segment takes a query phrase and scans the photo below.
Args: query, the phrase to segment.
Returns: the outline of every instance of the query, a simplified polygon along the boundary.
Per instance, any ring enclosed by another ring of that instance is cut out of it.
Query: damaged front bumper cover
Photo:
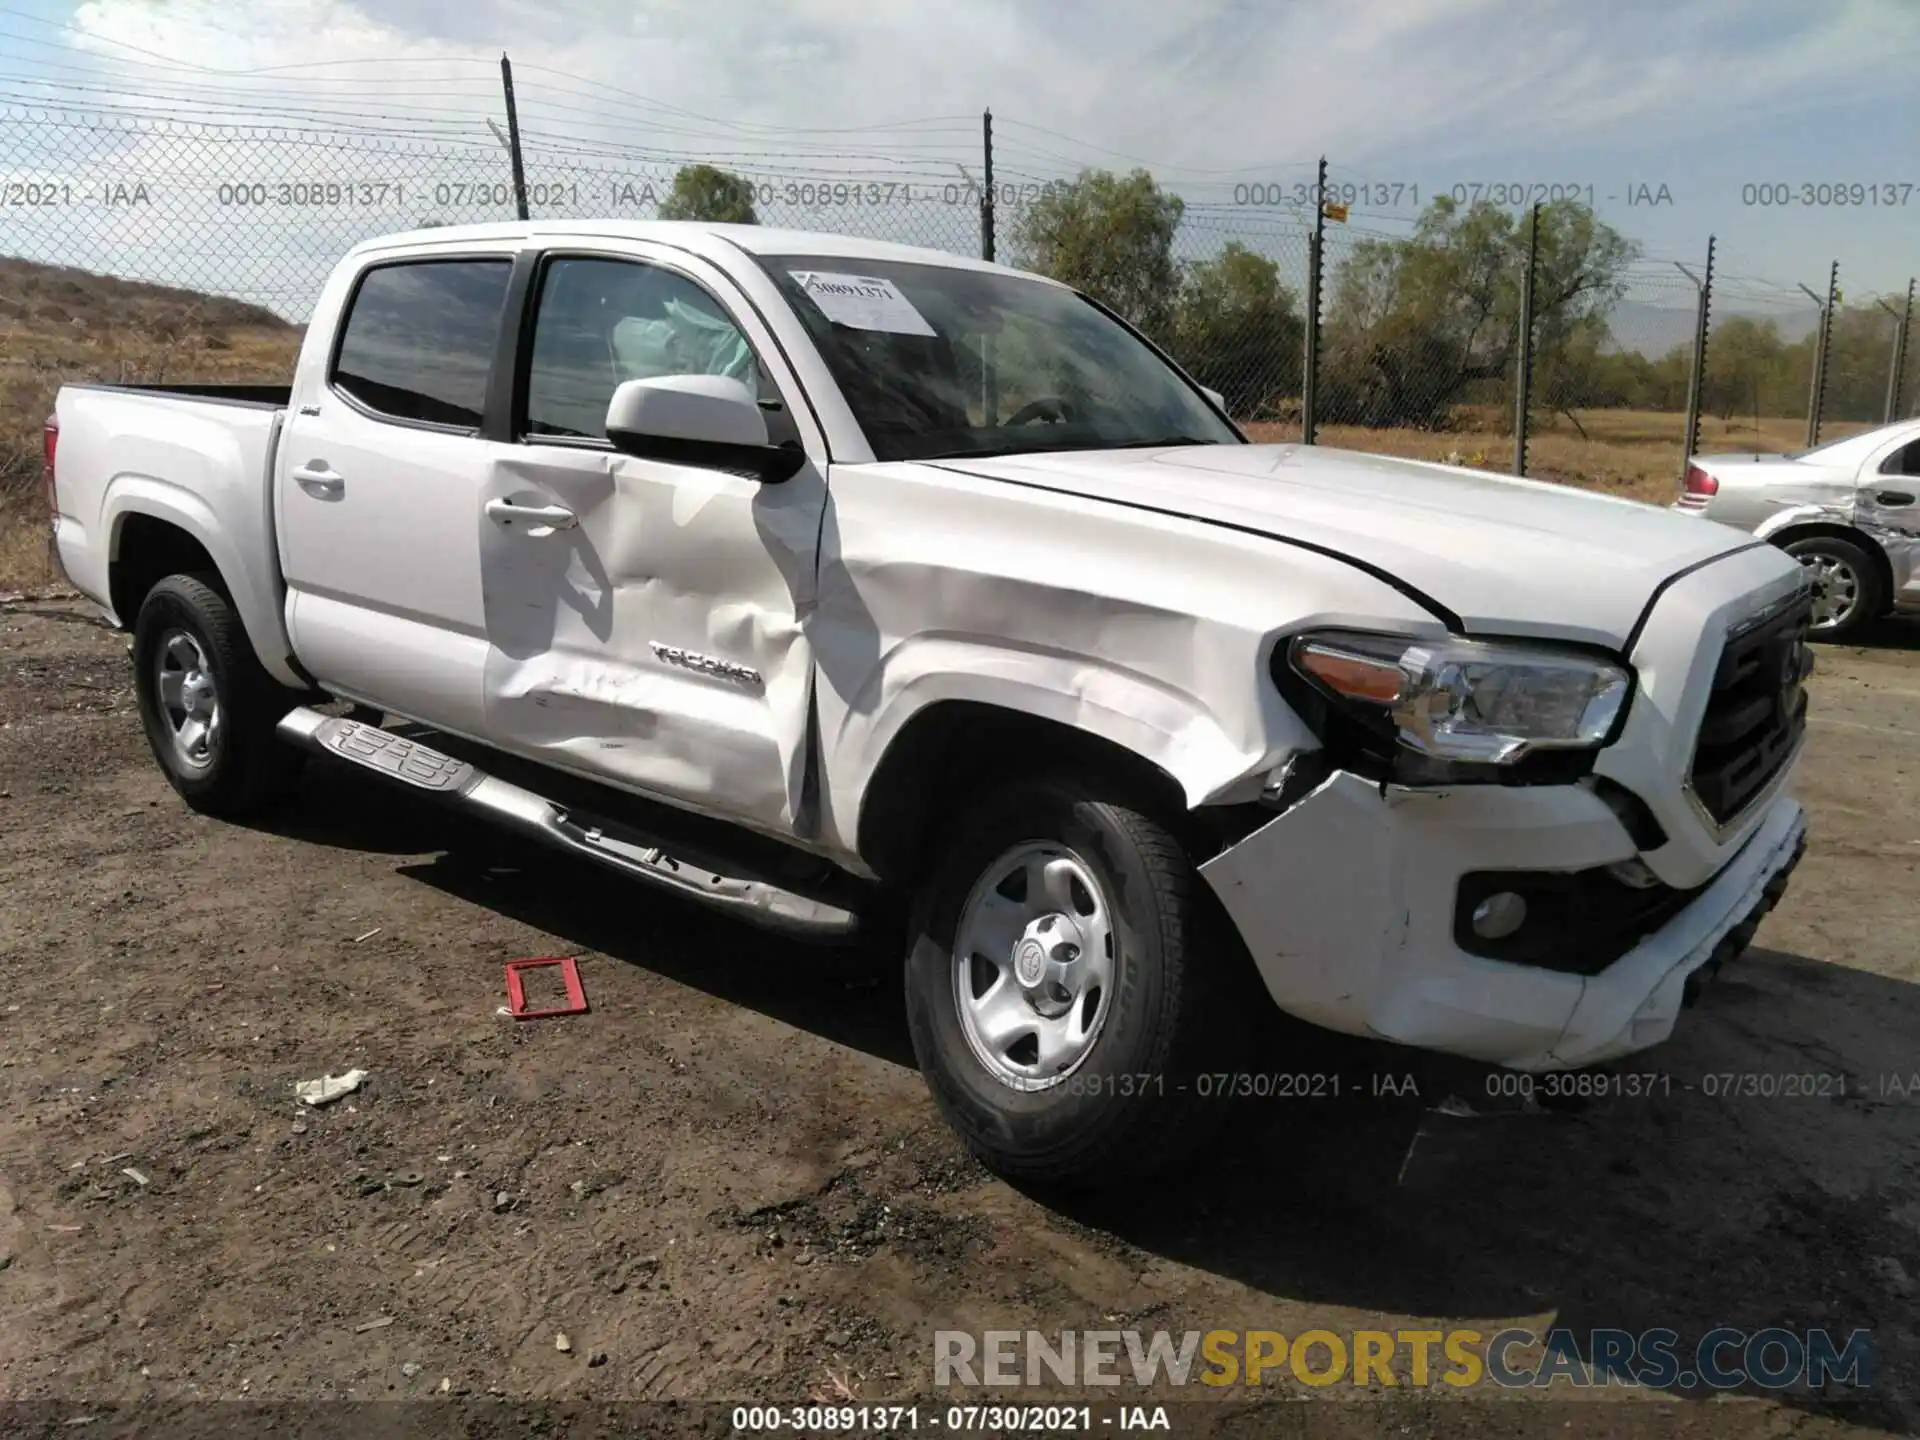
[[[1386,788],[1338,771],[1291,808],[1200,867],[1245,941],[1273,998],[1288,1013],[1328,1028],[1530,1071],[1584,1067],[1642,1050],[1667,1039],[1682,1008],[1717,967],[1744,948],[1783,890],[1806,845],[1803,809],[1786,795],[1774,794],[1745,845],[1686,906],[1597,974],[1583,975],[1475,956],[1455,945],[1454,915],[1460,876],[1478,870],[1576,871],[1632,860],[1636,849],[1607,805],[1584,786],[1469,787],[1432,791]]]

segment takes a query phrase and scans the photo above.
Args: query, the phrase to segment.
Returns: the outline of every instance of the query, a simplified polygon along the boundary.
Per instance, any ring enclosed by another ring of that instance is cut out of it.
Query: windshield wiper
[[[1115,449],[1158,448],[1192,445],[1204,445],[1225,443],[1187,435],[1174,435],[1154,438],[1133,440],[1105,445],[1096,448]]]

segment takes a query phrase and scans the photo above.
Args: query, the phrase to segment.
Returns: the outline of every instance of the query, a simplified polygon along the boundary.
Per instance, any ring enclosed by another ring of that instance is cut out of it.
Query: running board
[[[854,933],[859,921],[853,912],[762,881],[728,875],[677,857],[632,828],[572,812],[534,792],[492,776],[477,767],[388,730],[298,706],[278,723],[281,737],[439,797],[574,854],[586,856],[623,873],[768,928],[817,938]]]

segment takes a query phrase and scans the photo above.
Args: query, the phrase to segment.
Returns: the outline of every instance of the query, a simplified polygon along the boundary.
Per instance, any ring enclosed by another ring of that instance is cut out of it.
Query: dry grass
[[[0,594],[22,591],[33,593],[53,588],[63,583],[52,557],[50,528],[36,496],[32,501],[18,500],[0,500]]]
[[[1565,416],[1535,417],[1527,451],[1529,476],[1653,503],[1667,503],[1679,493],[1684,415],[1657,411],[1597,410],[1578,413],[1578,427]],[[1463,407],[1460,428],[1441,432],[1337,426],[1320,426],[1316,441],[1330,447],[1440,461],[1502,472],[1512,470],[1513,440],[1505,418]],[[1729,452],[1769,453],[1801,448],[1805,438],[1805,420],[1779,416],[1726,422],[1703,416],[1699,444],[1700,453]],[[1299,425],[1253,423],[1244,427],[1254,439],[1266,441],[1299,440]],[[1871,428],[1865,423],[1837,422],[1822,427],[1823,442]]]
[[[84,380],[123,383],[285,383],[290,376],[302,332],[264,310],[239,301],[0,257],[0,591],[41,589],[56,583],[40,486],[43,424],[60,384]]]

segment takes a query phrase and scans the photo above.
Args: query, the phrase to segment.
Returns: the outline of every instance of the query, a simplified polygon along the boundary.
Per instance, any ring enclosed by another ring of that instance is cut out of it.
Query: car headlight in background
[[[1400,746],[1437,760],[1505,766],[1537,751],[1595,749],[1609,736],[1628,698],[1632,682],[1624,668],[1580,653],[1511,643],[1445,638],[1412,638],[1353,631],[1321,631],[1295,637],[1289,654],[1292,666],[1334,704],[1378,732],[1390,727]]]

